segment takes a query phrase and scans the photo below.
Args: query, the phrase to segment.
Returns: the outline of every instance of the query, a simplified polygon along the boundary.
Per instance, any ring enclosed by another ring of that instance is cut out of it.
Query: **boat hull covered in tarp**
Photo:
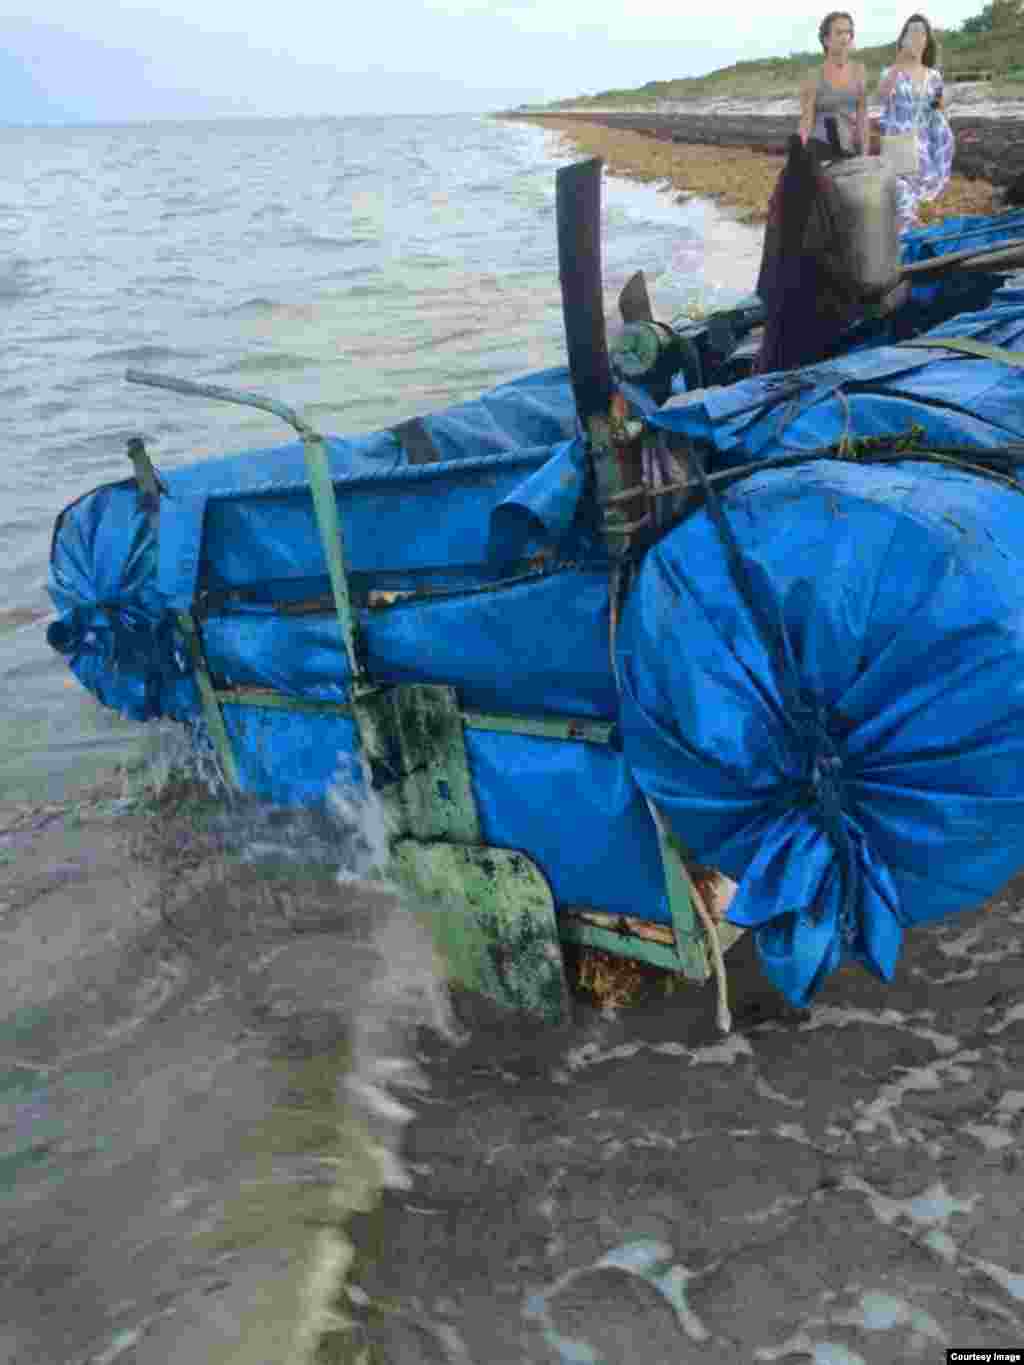
[[[695,442],[712,472],[797,454],[800,464],[758,470],[721,496],[724,523],[706,507],[690,514],[645,554],[631,586],[616,643],[620,689],[611,663],[608,573],[566,372],[550,371],[426,421],[444,459],[413,467],[391,432],[329,447],[364,660],[374,682],[445,682],[468,710],[609,722],[610,743],[468,725],[465,744],[485,842],[525,850],[547,876],[558,908],[583,907],[671,923],[650,797],[694,856],[741,882],[729,918],[755,927],[765,968],[792,1001],[806,1002],[835,965],[856,959],[889,978],[906,927],[979,903],[1024,863],[1024,753],[1024,499],[1012,482],[936,462],[853,463],[813,457],[842,438],[896,437],[914,427],[923,442],[992,452],[1024,440],[1024,371],[991,359],[883,345],[789,375],[771,375],[676,400],[646,420]],[[105,702],[141,719],[164,715],[198,724],[201,702],[174,612],[195,613],[245,789],[274,802],[315,802],[351,763],[358,737],[345,713],[351,682],[298,445],[167,472],[156,533],[131,481],[98,490],[62,513],[54,538],[50,588],[60,614],[49,635],[81,680]],[[1013,348],[1024,338],[1024,293],[1003,288],[987,309],[939,329]],[[231,688],[264,688],[320,711],[231,703]]]

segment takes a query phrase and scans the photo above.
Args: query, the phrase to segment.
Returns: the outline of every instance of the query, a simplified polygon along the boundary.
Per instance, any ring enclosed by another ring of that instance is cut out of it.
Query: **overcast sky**
[[[112,0],[34,0],[31,14],[7,14],[26,0],[0,0],[0,123],[116,121],[246,114],[270,116],[472,112],[702,73],[741,60],[814,49],[820,14],[790,0],[718,0],[713,4],[660,0],[349,0],[326,4],[303,0],[260,5],[253,0],[171,0],[123,7]],[[869,7],[853,7],[858,40],[866,45],[893,40],[907,13],[873,1]],[[953,27],[981,9],[983,0],[936,0],[925,8],[935,25]]]

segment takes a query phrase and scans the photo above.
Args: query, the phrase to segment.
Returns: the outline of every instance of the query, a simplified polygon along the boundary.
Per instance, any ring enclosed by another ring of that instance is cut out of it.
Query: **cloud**
[[[471,112],[698,74],[741,60],[815,49],[818,18],[796,0],[776,0],[769,10],[751,10],[748,0],[721,0],[712,8],[684,10],[676,0],[631,0],[629,7],[603,0],[390,0],[390,4],[324,8],[321,0],[290,0],[284,9],[243,0],[175,0],[174,4],[123,5],[114,0],[36,0],[32,16],[0,23],[0,118],[14,122],[206,117],[228,113],[278,116],[323,114]],[[865,44],[888,41],[900,21],[888,4],[857,8],[858,39]],[[935,22],[951,26],[981,8],[981,0],[938,0],[928,8]]]

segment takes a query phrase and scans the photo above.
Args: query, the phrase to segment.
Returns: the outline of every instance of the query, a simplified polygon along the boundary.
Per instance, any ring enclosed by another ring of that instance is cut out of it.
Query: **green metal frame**
[[[209,674],[204,654],[199,626],[190,612],[180,610],[174,615],[187,647],[195,675],[209,735],[222,768],[224,778],[232,789],[240,791],[241,781],[233,748],[226,726],[218,695]]]
[[[377,788],[394,828],[392,874],[432,902],[432,920],[440,931],[441,947],[458,978],[518,1007],[535,1009],[551,1020],[559,1016],[565,994],[559,940],[582,944],[675,971],[692,980],[706,981],[710,970],[702,927],[694,911],[684,849],[652,807],[664,869],[674,946],[584,923],[567,915],[558,919],[544,872],[520,851],[484,847],[464,742],[464,728],[598,744],[610,744],[614,725],[588,718],[515,715],[461,709],[454,688],[420,684],[378,687],[369,680],[360,658],[359,634],[349,592],[342,529],[323,438],[283,404],[247,393],[129,370],[130,381],[266,409],[289,423],[302,437],[312,498],[352,684],[350,703],[311,701],[261,688],[215,688],[205,664],[200,626],[190,612],[178,612],[178,623],[192,659],[210,735],[230,786],[241,789],[239,769],[223,714],[226,705],[352,716]],[[605,466],[611,543],[620,556],[631,532],[619,508],[626,472],[617,461]],[[132,456],[141,485],[148,485],[153,466],[137,450]],[[633,444],[637,434],[631,429],[616,434]],[[613,429],[604,426],[600,435],[611,446]]]

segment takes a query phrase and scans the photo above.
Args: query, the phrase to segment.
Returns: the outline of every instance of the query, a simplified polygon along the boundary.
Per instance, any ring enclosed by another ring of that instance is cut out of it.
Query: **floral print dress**
[[[943,77],[937,69],[928,69],[922,85],[917,89],[908,73],[900,71],[893,89],[881,110],[880,130],[883,135],[916,132],[919,152],[919,172],[912,176],[900,176],[897,182],[899,227],[902,232],[917,224],[917,208],[920,203],[932,201],[942,193],[950,179],[954,150],[954,137],[946,116],[933,105],[943,90]],[[880,74],[883,80],[890,73],[887,68]]]

